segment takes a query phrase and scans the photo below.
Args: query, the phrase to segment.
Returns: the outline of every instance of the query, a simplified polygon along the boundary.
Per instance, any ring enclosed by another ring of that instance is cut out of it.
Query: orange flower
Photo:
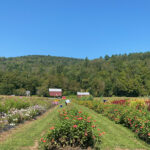
[[[77,113],[83,113],[81,111]]]
[[[148,133],[148,136],[150,136],[150,133]]]

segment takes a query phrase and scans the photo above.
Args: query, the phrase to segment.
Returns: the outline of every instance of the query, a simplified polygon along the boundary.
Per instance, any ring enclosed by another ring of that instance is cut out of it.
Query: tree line
[[[101,57],[97,59],[91,60],[87,58],[83,59],[79,59],[63,57],[46,56],[36,55],[17,57],[9,57],[11,58],[0,57],[0,94],[7,95],[13,95],[11,94],[20,95],[25,95],[25,91],[30,90],[32,95],[49,96],[48,89],[51,88],[62,88],[64,95],[76,94],[77,91],[88,91],[94,96],[146,96],[150,95],[150,52],[145,53],[136,53],[120,55],[112,55],[111,57],[107,55],[103,58]]]

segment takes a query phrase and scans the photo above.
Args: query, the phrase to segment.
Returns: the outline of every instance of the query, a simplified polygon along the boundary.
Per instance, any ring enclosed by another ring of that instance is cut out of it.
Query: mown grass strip
[[[132,150],[141,149],[148,150],[150,149],[150,145],[147,144],[141,140],[134,136],[136,136],[136,135],[128,129],[122,126],[123,125],[116,124],[112,121],[111,121],[107,118],[103,116],[102,115],[97,113],[90,109],[83,106],[80,106],[76,104],[76,106],[84,111],[88,112],[91,117],[95,120],[96,120],[96,125],[103,131],[107,133],[103,136],[102,137],[102,142],[100,146],[101,149],[104,150],[111,150],[119,148],[122,149],[128,149]]]
[[[36,120],[31,122],[31,123],[23,125],[24,126],[19,129],[8,138],[0,144],[0,150],[14,150],[29,149],[25,147],[32,146],[33,146],[35,142],[35,140],[39,140],[41,136],[42,132],[48,130],[48,129],[50,125],[48,124],[55,122],[55,121],[58,111],[59,108],[58,107],[50,110],[45,114]]]

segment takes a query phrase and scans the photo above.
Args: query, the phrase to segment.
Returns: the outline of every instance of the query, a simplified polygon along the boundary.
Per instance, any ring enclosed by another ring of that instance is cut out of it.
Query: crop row
[[[133,101],[127,100],[120,100],[116,101],[113,101],[105,103],[104,103],[97,101],[75,101],[79,104],[83,105],[92,109],[99,113],[103,114],[103,115],[108,117],[109,119],[114,121],[119,124],[122,124],[132,130],[138,137],[142,139],[148,143],[150,143],[150,114],[148,102],[143,100],[131,100]]]
[[[40,148],[46,150],[54,149],[56,150],[61,148],[70,147],[76,147],[85,148],[92,147],[96,148],[97,146],[95,145],[99,145],[101,141],[101,136],[104,134],[106,134],[99,129],[97,129],[97,128],[93,121],[91,117],[88,116],[88,114],[78,110],[78,109],[73,106],[69,106],[69,108],[64,109],[60,111],[59,110],[57,122],[51,126],[50,127],[49,131],[41,138],[40,143]]]
[[[0,132],[7,130],[15,126],[20,123],[24,122],[24,121],[33,119],[37,116],[42,114],[43,113],[49,108],[54,106],[54,105],[51,100],[42,99],[36,98],[32,98],[18,97],[14,97],[12,98],[5,98],[0,101]]]

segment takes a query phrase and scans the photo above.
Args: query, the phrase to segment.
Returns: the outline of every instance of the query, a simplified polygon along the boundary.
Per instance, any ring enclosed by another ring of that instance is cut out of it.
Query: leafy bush
[[[84,96],[77,99],[79,100],[93,100],[94,99],[92,95],[88,96]]]
[[[6,109],[3,109],[3,112],[7,112],[11,109],[13,108],[17,109],[26,108],[30,106],[30,103],[28,102],[22,101],[24,100],[20,100],[8,99],[10,100],[6,100],[4,104],[4,108]]]
[[[50,131],[46,134],[44,138],[41,139],[41,148],[45,149],[46,150],[50,150],[54,149],[56,150],[63,147],[63,148],[68,146],[75,147],[87,148],[88,147],[94,147],[98,142],[100,145],[100,135],[97,135],[94,131],[96,127],[95,125],[92,125],[92,121],[91,121],[90,117],[87,116],[87,114],[78,111],[77,109],[73,108],[74,109],[63,110],[59,115],[59,119],[55,126],[50,127]]]
[[[13,93],[17,96],[26,96],[26,90],[22,88],[14,90],[14,92]]]

